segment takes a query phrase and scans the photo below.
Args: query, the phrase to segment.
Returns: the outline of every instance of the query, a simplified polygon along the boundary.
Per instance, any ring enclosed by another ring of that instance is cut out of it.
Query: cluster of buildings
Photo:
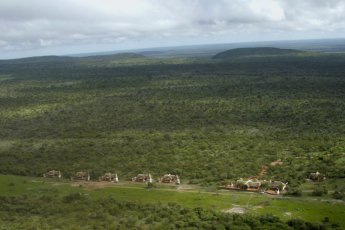
[[[164,176],[157,179],[156,182],[165,183],[176,184],[180,184],[180,179],[178,175],[166,174]],[[154,181],[151,175],[152,174],[138,174],[138,175],[132,178],[131,180],[132,182],[147,183],[151,183]],[[70,179],[73,181],[90,181],[91,178],[89,172],[81,171],[80,172],[76,172]],[[115,183],[119,182],[118,174],[114,173],[108,172],[98,178],[98,181],[114,182]],[[61,179],[62,175],[61,171],[53,170],[52,170],[45,173],[44,172],[43,177],[52,178],[57,178]]]
[[[265,193],[273,195],[278,195],[285,191],[286,188],[288,183],[284,183],[280,181],[271,181],[252,179],[244,180],[241,178],[235,182],[227,185],[223,188],[235,190],[241,190],[257,192]]]
[[[270,180],[268,181],[264,180],[252,179],[243,180],[242,178],[234,182],[229,184],[221,188],[236,190],[241,190],[257,192],[265,193],[273,195],[278,195],[282,193],[286,190],[288,183],[286,183],[279,181],[274,181]],[[326,180],[326,179],[325,175],[318,172],[314,173],[310,173],[308,177],[308,180],[314,182],[320,182]]]
[[[162,183],[179,184],[180,184],[180,179],[178,175],[166,174],[162,177],[157,179],[156,182]],[[136,182],[147,182],[151,183],[153,182],[153,178],[152,178],[151,174],[139,174],[131,179],[133,180],[131,181]]]
[[[288,184],[280,181],[249,179],[245,180],[241,178],[235,182],[229,184],[221,188],[236,190],[241,190],[258,192],[265,193],[273,195],[278,195],[282,193],[286,190]],[[179,185],[181,183],[178,175],[166,174],[164,176],[154,180],[151,174],[139,174],[131,179],[132,182],[145,183],[159,182],[160,183],[175,184]],[[114,173],[108,172],[98,178],[98,181],[114,182],[115,183],[119,182],[118,174]],[[90,176],[89,172],[80,171],[75,173],[71,178],[72,181],[90,181]],[[326,179],[324,175],[318,172],[314,173],[310,173],[308,180],[315,182],[320,182]],[[62,178],[62,171],[52,170],[44,174],[43,173],[43,177],[54,178]]]

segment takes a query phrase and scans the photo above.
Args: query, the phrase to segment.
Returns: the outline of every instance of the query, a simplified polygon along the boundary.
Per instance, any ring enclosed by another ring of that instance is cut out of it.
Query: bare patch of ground
[[[284,215],[287,216],[291,216],[293,214],[290,212],[285,212]]]
[[[254,206],[252,209],[254,210],[263,208],[264,207],[260,205],[258,206]]]
[[[274,166],[283,165],[283,161],[280,159],[279,159],[275,161],[270,163],[271,166]]]
[[[190,185],[179,185],[177,188],[177,190],[192,190],[196,188],[196,186]]]
[[[268,166],[264,165],[261,167],[261,168],[260,172],[258,176],[261,177],[267,175],[268,169],[269,169]]]
[[[242,207],[237,206],[230,209],[226,210],[223,210],[224,213],[229,213],[242,214],[246,213],[246,209]]]

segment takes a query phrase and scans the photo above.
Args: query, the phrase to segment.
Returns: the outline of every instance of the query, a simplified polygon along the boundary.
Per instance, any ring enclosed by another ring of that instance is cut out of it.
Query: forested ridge
[[[219,59],[240,58],[247,57],[256,56],[274,56],[279,55],[277,56],[294,54],[303,53],[303,51],[291,49],[284,49],[269,47],[254,47],[250,48],[239,48],[228,50],[217,54],[212,58]]]

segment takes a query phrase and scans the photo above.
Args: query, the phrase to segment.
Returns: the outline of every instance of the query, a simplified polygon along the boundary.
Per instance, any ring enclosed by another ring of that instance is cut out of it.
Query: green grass
[[[171,203],[177,203],[183,206],[192,208],[197,207],[221,211],[231,209],[232,207],[239,206],[247,209],[248,213],[256,215],[263,214],[273,214],[283,219],[300,218],[306,221],[321,222],[325,217],[329,218],[331,223],[336,223],[345,228],[345,219],[341,217],[345,216],[345,204],[332,201],[324,201],[307,197],[297,198],[287,197],[280,198],[276,197],[272,198],[265,195],[255,193],[224,191],[206,192],[207,189],[198,187],[188,191],[178,190],[171,186],[164,186],[153,189],[146,189],[144,184],[139,184],[125,183],[109,187],[94,189],[89,189],[85,187],[72,187],[68,181],[58,181],[50,179],[27,177],[0,175],[0,196],[17,196],[26,194],[30,196],[45,195],[64,196],[72,193],[79,192],[87,195],[94,200],[98,200],[99,198],[110,197],[120,201],[127,201],[143,203],[160,203],[164,204]]]
[[[193,191],[185,192],[157,190],[149,190],[141,188],[131,188],[111,187],[90,192],[90,196],[98,198],[111,195],[114,198],[120,200],[142,202],[148,202],[152,203],[156,202],[160,202],[164,203],[173,202],[189,207],[202,207],[221,211],[224,210],[230,209],[235,206],[240,206],[248,209],[248,213],[255,214],[273,214],[283,219],[298,218],[308,221],[317,222],[327,217],[333,222],[337,223],[345,227],[345,220],[341,217],[345,215],[345,207],[344,203],[338,204],[335,202],[326,202],[319,200],[314,200],[303,198],[271,198],[264,195],[242,192],[232,192],[208,193],[201,191]],[[286,214],[291,212],[291,216]]]
[[[295,218],[299,218],[310,221],[318,222],[328,216],[331,222],[337,223],[343,227],[345,227],[345,221],[343,217],[345,216],[345,207],[344,203],[340,204],[335,202],[315,201],[300,199],[296,199],[292,200],[288,199],[275,199],[270,202],[270,205],[258,210],[258,214],[272,213],[283,219]],[[291,213],[291,217],[286,215],[287,211]]]
[[[39,195],[52,194],[63,195],[67,194],[71,192],[78,191],[74,188],[67,182],[59,182],[59,185],[52,185],[55,183],[51,180],[42,178],[24,177],[8,175],[0,175],[0,195],[5,196],[33,195]]]

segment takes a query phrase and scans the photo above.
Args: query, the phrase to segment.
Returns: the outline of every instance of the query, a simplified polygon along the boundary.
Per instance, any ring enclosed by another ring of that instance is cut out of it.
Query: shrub
[[[344,198],[344,193],[338,191],[334,191],[334,194],[333,192],[332,197],[335,199],[339,199],[340,200]]]
[[[62,201],[65,203],[70,203],[74,202],[81,201],[85,200],[86,198],[83,194],[79,193],[72,193],[68,195],[67,195],[62,198]]]
[[[321,187],[317,186],[319,187],[315,187],[312,193],[313,196],[322,196],[328,193],[328,191],[325,186]]]

